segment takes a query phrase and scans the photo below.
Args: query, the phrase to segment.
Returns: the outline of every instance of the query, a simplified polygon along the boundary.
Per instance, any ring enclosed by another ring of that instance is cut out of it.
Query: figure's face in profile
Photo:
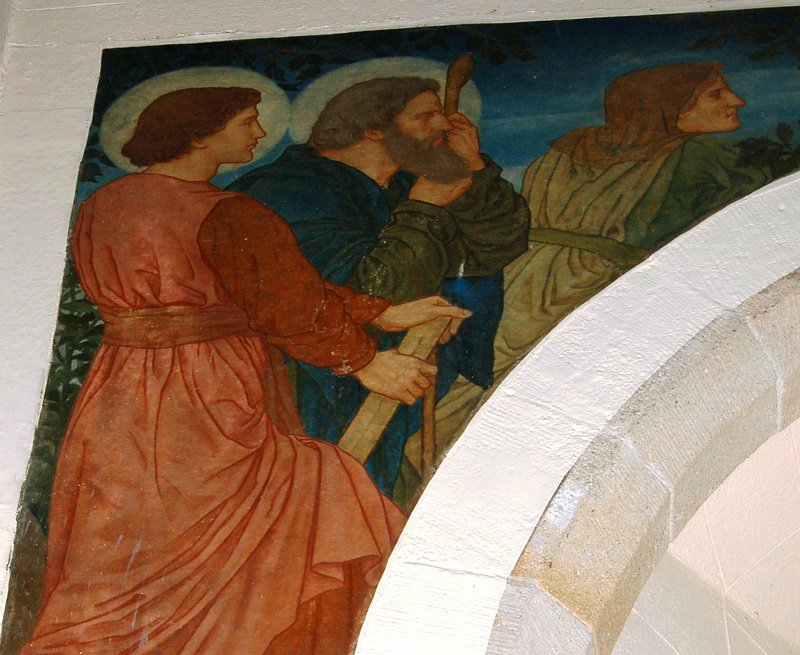
[[[442,105],[437,94],[431,91],[423,93],[409,101],[390,128],[384,131],[384,145],[393,162],[401,168],[439,183],[446,184],[468,177],[469,171],[465,160],[452,149],[447,140],[448,133],[453,130],[453,124],[444,116]]]
[[[439,147],[445,144],[447,132],[453,130],[453,125],[444,114],[442,105],[437,94],[432,91],[426,91],[410,100],[395,120],[395,126],[404,134],[420,142],[429,142],[431,147]]]
[[[251,107],[234,116],[220,131],[197,141],[197,147],[206,149],[208,153],[217,163],[245,163],[251,161],[253,157],[253,152],[259,140],[266,134],[258,121],[259,114],[256,107]]]
[[[677,127],[684,132],[700,134],[729,132],[738,129],[741,125],[738,115],[738,108],[744,105],[745,101],[731,90],[723,77],[719,75],[709,88],[702,92],[694,105],[680,114],[677,121]]]

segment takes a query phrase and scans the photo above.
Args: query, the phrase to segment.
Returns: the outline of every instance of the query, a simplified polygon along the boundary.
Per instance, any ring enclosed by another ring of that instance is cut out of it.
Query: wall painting
[[[105,50],[94,113],[76,192],[74,221],[45,400],[22,497],[2,645],[2,653],[345,653],[351,650],[366,606],[411,508],[435,468],[480,402],[563,317],[653,253],[721,208],[798,167],[800,13],[794,9],[467,26]]]

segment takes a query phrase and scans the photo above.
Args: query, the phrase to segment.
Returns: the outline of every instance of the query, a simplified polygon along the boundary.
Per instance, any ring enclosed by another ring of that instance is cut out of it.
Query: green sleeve
[[[473,174],[473,184],[464,195],[445,208],[411,199],[400,202],[388,223],[382,230],[376,247],[360,261],[346,284],[357,291],[392,299],[396,304],[436,293],[446,277],[487,275],[496,272],[526,250],[530,216],[525,202],[500,175],[500,168],[487,159],[487,167]]]
[[[450,275],[462,274],[468,276],[486,275],[497,272],[527,250],[530,224],[530,211],[524,198],[515,192],[511,183],[501,177],[501,168],[484,156],[487,166],[473,175],[473,184],[463,196],[452,203],[447,208],[456,223],[463,246],[463,260],[452,261]]]
[[[635,245],[653,250],[661,247],[723,207],[767,184],[772,179],[769,170],[737,165],[739,155],[738,142],[705,136],[691,139],[673,155],[679,158],[663,203],[653,219],[635,240]]]
[[[447,274],[453,257],[462,257],[462,244],[454,221],[447,209],[426,203],[407,200],[400,203],[387,224],[381,231],[376,246],[362,258],[348,279],[346,285],[358,292],[388,298],[397,304],[436,293]]]

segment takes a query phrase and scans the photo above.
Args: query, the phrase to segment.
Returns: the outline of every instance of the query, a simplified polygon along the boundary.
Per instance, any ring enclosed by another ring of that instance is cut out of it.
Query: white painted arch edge
[[[635,406],[636,392],[652,378],[685,348],[716,335],[714,343],[725,342],[727,331],[743,325],[747,338],[721,357],[734,357],[738,347],[751,359],[757,352],[763,398],[743,412],[764,429],[733,459],[679,508],[670,507],[670,476],[660,471],[652,483],[663,487],[666,503],[650,507],[650,552],[632,584],[634,598],[604,607],[612,615],[599,617],[612,632],[602,632],[600,652],[613,642],[639,590],[661,553],[702,501],[740,461],[780,428],[795,409],[794,386],[786,369],[794,351],[760,318],[747,312],[775,299],[773,290],[754,298],[737,313],[731,311],[800,266],[800,174],[775,183],[721,211],[662,250],[570,315],[520,364],[477,415],[448,456],[421,499],[393,555],[365,621],[356,654],[509,653],[513,652],[592,653],[594,639],[586,619],[566,610],[564,600],[546,591],[534,617],[510,598],[527,575],[516,567],[554,494],[591,443],[609,429],[620,429],[612,419]],[[514,640],[503,639],[498,629],[487,652],[493,629],[503,622],[504,606],[513,617]],[[555,644],[537,625],[558,619],[563,627]],[[780,345],[763,350],[759,341],[769,330]],[[633,556],[642,556],[642,541],[629,544]],[[778,403],[777,387],[788,390]],[[795,283],[791,277],[782,287],[788,291]],[[731,410],[725,409],[725,420],[731,422]],[[653,466],[640,454],[644,467]],[[500,605],[505,593],[509,604]]]
[[[595,438],[563,480],[538,523],[513,572],[499,608],[488,653],[498,655],[522,652],[609,655],[644,585],[674,539],[713,491],[769,438],[797,419],[800,408],[800,340],[795,337],[800,319],[800,269],[713,320],[652,375]]]

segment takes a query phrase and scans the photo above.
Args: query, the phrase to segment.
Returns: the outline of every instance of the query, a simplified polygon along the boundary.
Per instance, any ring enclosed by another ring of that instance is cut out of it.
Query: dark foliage
[[[795,132],[791,126],[785,123],[780,123],[775,130],[775,138],[761,137],[744,139],[739,145],[741,153],[737,163],[743,166],[769,168],[774,178],[789,174],[800,168],[800,143],[794,144]]]
[[[66,267],[52,354],[52,358],[42,411],[35,435],[28,473],[22,492],[22,501],[46,534],[51,486],[57,455],[71,411],[94,354],[99,346],[103,328],[98,311],[81,290],[74,267],[69,261]]]
[[[756,10],[707,14],[700,14],[675,19],[693,30],[710,31],[699,39],[688,49],[693,52],[706,52],[726,45],[731,42],[749,44],[755,47],[749,58],[754,62],[769,60],[784,54],[794,57],[800,70],[800,8],[790,8],[782,11],[778,10],[767,13]]]
[[[83,160],[78,177],[78,183],[93,183],[99,180],[102,176],[105,169],[114,168],[114,165],[105,153],[100,148],[96,129],[90,130],[89,143],[85,151]]]

